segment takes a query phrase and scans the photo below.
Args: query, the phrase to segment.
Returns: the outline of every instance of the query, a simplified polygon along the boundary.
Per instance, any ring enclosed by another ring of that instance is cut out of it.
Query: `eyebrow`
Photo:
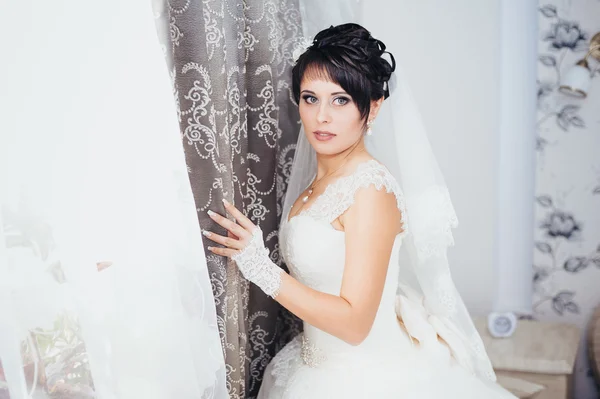
[[[308,90],[302,90],[301,93],[302,93],[317,94],[313,92],[314,91]],[[348,95],[348,93],[344,92],[333,92],[335,93],[331,93],[331,95],[335,95],[342,94]]]

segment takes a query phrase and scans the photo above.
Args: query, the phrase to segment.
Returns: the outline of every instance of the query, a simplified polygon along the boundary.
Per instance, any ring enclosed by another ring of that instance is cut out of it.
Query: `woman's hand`
[[[227,237],[221,236],[212,232],[203,231],[204,235],[211,240],[224,246],[224,248],[207,247],[210,251],[216,254],[229,257],[235,261],[244,277],[255,284],[267,294],[273,298],[278,295],[281,283],[281,269],[270,260],[268,248],[265,248],[261,229],[255,225],[237,209],[224,199],[225,208],[239,223],[234,222],[209,210],[208,214],[211,218],[229,232]]]
[[[212,247],[208,247],[208,250],[218,255],[229,257],[239,254],[243,249],[247,247],[252,237],[253,232],[257,227],[244,215],[236,208],[223,198],[225,210],[231,214],[237,222],[232,221],[212,211],[208,211],[209,217],[229,232],[227,237],[219,235],[215,233],[204,230],[203,235],[209,239],[219,244],[223,245],[224,248]]]

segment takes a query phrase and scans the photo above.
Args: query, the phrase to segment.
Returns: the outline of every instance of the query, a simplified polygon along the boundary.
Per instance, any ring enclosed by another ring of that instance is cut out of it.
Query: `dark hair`
[[[341,86],[352,98],[356,104],[361,116],[361,120],[366,120],[370,112],[371,101],[389,97],[388,82],[395,67],[395,61],[393,55],[387,51],[384,43],[372,37],[369,31],[357,24],[350,23],[324,29],[316,35],[312,44],[298,59],[292,70],[292,87],[294,98],[299,105],[301,81],[307,71],[311,74],[323,77]],[[388,52],[392,64],[381,56]]]

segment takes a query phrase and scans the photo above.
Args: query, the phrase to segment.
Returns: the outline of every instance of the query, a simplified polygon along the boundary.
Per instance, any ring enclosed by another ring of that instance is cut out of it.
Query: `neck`
[[[349,164],[352,157],[365,151],[364,139],[362,137],[358,142],[354,144],[347,149],[337,154],[327,155],[317,153],[317,180],[331,173],[335,173],[337,169],[341,168],[344,163]]]

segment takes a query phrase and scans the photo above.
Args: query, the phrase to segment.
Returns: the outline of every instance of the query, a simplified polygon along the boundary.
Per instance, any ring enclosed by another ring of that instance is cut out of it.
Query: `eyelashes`
[[[317,100],[316,97],[306,94],[302,96],[303,101],[308,104],[312,104],[316,103]]]
[[[350,99],[346,97],[341,96],[334,99],[334,103],[337,103],[337,105],[344,105],[350,102],[351,101]],[[342,102],[340,104],[338,101],[338,100]]]
[[[333,99],[332,102],[335,105],[342,106],[347,104],[351,102],[351,99],[347,97],[343,96],[340,96]],[[314,96],[307,94],[305,94],[300,97],[304,100],[305,103],[310,104],[314,104],[318,102],[318,99]]]

